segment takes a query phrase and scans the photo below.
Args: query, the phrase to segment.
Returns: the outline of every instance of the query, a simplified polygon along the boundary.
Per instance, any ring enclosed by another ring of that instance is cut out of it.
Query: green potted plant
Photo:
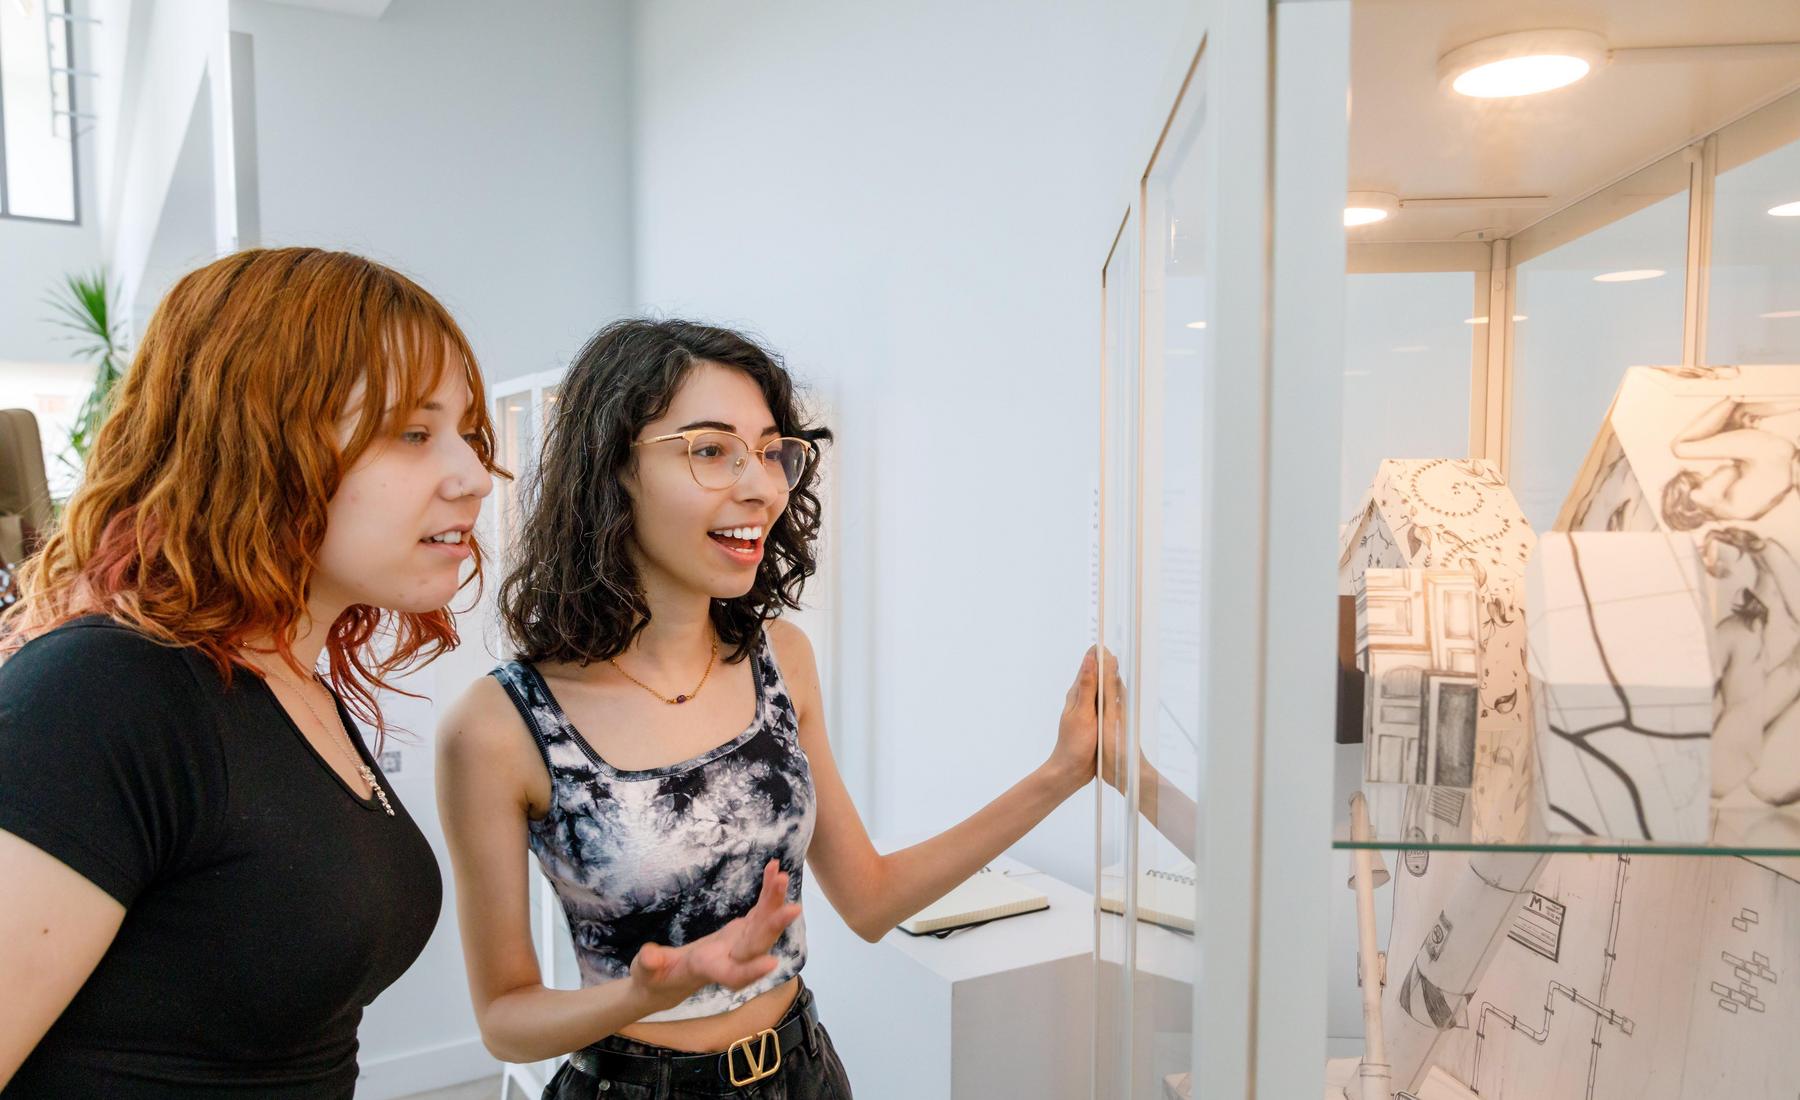
[[[127,365],[130,355],[122,343],[124,323],[113,315],[111,293],[103,267],[90,273],[70,274],[48,300],[56,312],[51,321],[70,332],[66,338],[79,344],[76,355],[95,361],[94,386],[83,401],[71,430],[69,445],[59,458],[79,476],[100,426],[110,408],[112,394]]]

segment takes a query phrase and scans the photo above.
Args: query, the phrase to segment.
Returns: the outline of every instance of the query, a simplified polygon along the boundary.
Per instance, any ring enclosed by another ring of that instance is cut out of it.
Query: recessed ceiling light
[[[1505,34],[1479,40],[1444,54],[1439,63],[1439,79],[1460,94],[1476,98],[1502,98],[1532,95],[1564,87],[1583,78],[1607,59],[1607,44],[1598,34],[1576,30],[1543,30]]]
[[[1399,209],[1399,198],[1392,193],[1372,191],[1358,191],[1347,194],[1344,212],[1344,226],[1356,227],[1375,223],[1387,219]]]
[[[1667,273],[1661,269],[1632,269],[1605,273],[1594,276],[1593,281],[1605,283],[1612,283],[1638,281],[1661,277]]]
[[[1190,329],[1203,330],[1207,327],[1207,322],[1203,320],[1199,320],[1187,323],[1186,327]]]
[[[1758,315],[1763,319],[1781,319],[1800,318],[1800,310],[1783,310],[1781,311],[1768,312]]]
[[[1800,200],[1777,205],[1769,209],[1766,213],[1778,217],[1800,217]]]

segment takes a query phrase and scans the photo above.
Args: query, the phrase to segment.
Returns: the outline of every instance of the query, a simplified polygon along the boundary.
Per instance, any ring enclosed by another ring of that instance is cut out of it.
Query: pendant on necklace
[[[363,779],[368,783],[374,795],[382,807],[390,817],[396,816],[385,791],[377,781],[371,768],[367,764],[359,766],[358,770]]]

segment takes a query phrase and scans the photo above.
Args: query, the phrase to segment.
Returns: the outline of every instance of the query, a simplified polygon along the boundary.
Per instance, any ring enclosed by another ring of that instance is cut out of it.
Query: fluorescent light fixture
[[[1203,320],[1199,320],[1187,323],[1186,327],[1190,329],[1203,330],[1207,327],[1207,322]]]
[[[1464,319],[1464,323],[1470,325],[1484,325],[1489,323],[1489,317],[1485,316],[1476,316]]]
[[[1786,310],[1769,312],[1758,314],[1761,319],[1783,319],[1800,318],[1800,309],[1795,310]]]
[[[1474,98],[1506,98],[1539,94],[1575,83],[1606,61],[1609,52],[1604,38],[1592,32],[1564,29],[1517,32],[1483,39],[1457,48],[1439,58],[1439,80],[1460,94]]]
[[[1605,273],[1594,276],[1593,281],[1604,283],[1615,283],[1647,280],[1664,276],[1666,272],[1661,269],[1631,269]]]
[[[1399,210],[1399,198],[1392,193],[1372,191],[1357,191],[1348,193],[1344,212],[1344,224],[1347,228],[1371,224],[1385,220]]]
[[[1773,206],[1766,212],[1770,215],[1778,217],[1800,217],[1800,201],[1794,201]]]

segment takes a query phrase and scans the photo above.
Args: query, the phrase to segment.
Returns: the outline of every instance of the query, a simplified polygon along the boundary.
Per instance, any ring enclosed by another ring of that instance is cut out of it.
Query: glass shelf
[[[1396,849],[1408,851],[1525,851],[1655,855],[1732,856],[1765,859],[1794,859],[1800,868],[1800,806],[1714,809],[1711,841],[1650,841],[1551,834],[1533,821],[1520,836],[1476,838],[1470,834],[1470,790],[1395,784],[1359,784],[1361,745],[1338,746],[1338,777],[1332,846],[1336,849]],[[1367,800],[1372,838],[1365,842],[1351,839],[1349,793],[1360,788]]]

